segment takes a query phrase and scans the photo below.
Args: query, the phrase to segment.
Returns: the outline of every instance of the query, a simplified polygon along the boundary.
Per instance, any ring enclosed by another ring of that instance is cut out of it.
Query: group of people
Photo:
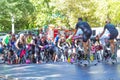
[[[114,39],[116,39],[118,35],[118,31],[115,26],[116,25],[114,25],[109,21],[111,20],[108,20],[104,23],[106,23],[104,27],[103,31],[101,31],[101,33],[96,35],[96,40],[100,39],[100,37],[104,34],[106,30],[110,33],[108,33],[109,38],[108,41],[109,39],[112,54],[111,58],[113,59],[116,58],[115,49]],[[76,25],[76,30],[74,34],[74,36],[79,28],[83,31],[83,42],[84,52],[85,58],[87,58],[89,51],[88,53],[89,44],[89,40],[91,36],[92,32],[90,25],[86,22],[83,21],[82,18],[78,18],[78,23]]]
[[[59,34],[53,39],[55,40],[49,40],[48,41],[47,36],[46,34],[42,32],[42,29],[40,32],[38,37],[34,36],[30,33],[26,35],[24,34],[20,34],[18,38],[15,37],[15,35],[10,33],[5,36],[3,40],[0,44],[0,53],[4,52],[3,51],[4,46],[5,48],[8,47],[8,48],[11,47],[13,51],[14,52],[16,53],[15,56],[16,57],[15,60],[16,63],[20,63],[21,57],[21,51],[25,48],[27,50],[31,50],[32,55],[31,57],[33,57],[35,53],[35,51],[36,45],[39,50],[39,54],[42,49],[43,49],[45,45],[51,44],[53,47],[49,49],[49,53],[52,55],[51,60],[53,60],[55,62],[59,59],[58,57],[59,49],[63,49],[62,48],[65,42],[68,46],[73,49],[73,53],[70,55],[73,57],[75,57],[75,50],[74,52],[75,44],[76,44],[73,40],[74,36],[79,36],[81,35],[76,35],[76,33],[79,33],[79,29],[83,30],[82,31],[82,41],[81,41],[83,45],[84,51],[84,59],[87,59],[88,58],[89,50],[88,51],[90,44],[89,46],[91,36],[92,34],[92,30],[90,25],[81,18],[78,18],[78,21],[76,25],[74,34],[71,33],[67,39],[66,39],[64,34],[57,33]],[[104,34],[105,30],[108,30],[109,32],[109,40],[111,48],[112,55],[111,58],[114,59],[115,57],[115,52],[114,48],[115,50],[114,40],[118,35],[118,31],[112,23],[108,20],[107,20],[103,30],[100,35],[99,33],[98,36],[97,34],[96,40],[99,40],[102,35]],[[42,60],[40,59],[35,63],[41,63]],[[8,60],[9,62],[9,58],[11,54],[12,53],[8,53]],[[25,55],[29,55],[28,53]],[[33,60],[30,61],[34,62]],[[66,55],[68,55],[67,53]],[[32,59],[34,58],[30,58]]]

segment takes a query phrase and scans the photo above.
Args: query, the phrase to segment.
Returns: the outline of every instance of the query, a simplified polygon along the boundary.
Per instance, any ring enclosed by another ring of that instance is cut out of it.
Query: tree
[[[0,16],[0,29],[3,30],[10,30],[11,28],[11,15],[14,15],[15,19],[15,28],[18,29],[29,29],[38,27],[42,27],[46,25],[53,24],[56,26],[65,26],[69,28],[74,28],[78,17],[81,17],[91,25],[91,27],[95,27],[104,26],[105,23],[104,23],[106,19],[111,19],[112,22],[116,24],[119,24],[120,18],[120,1],[118,0],[0,0],[0,11],[1,9]]]
[[[97,6],[98,4],[98,7],[96,7],[95,17],[96,15],[99,20],[99,24],[100,26],[104,26],[105,22],[105,20],[109,19],[115,24],[119,24],[120,22],[119,23],[120,19],[120,18],[119,14],[120,16],[120,10],[119,12],[120,6],[120,1],[116,0],[95,0]]]
[[[67,24],[71,27],[74,27],[76,22],[77,22],[77,18],[82,17],[83,17],[85,21],[87,21],[92,25],[90,26],[94,26],[94,24],[96,23],[92,24],[94,20],[95,21],[96,20],[96,16],[93,16],[94,12],[95,14],[96,8],[94,7],[96,7],[93,0],[67,0],[61,1],[63,0],[58,0],[55,2],[54,3],[56,7],[56,10],[60,10],[58,11],[60,12],[67,18],[67,22],[66,20]]]
[[[0,20],[1,28],[4,30],[10,30],[11,28],[11,16],[13,15],[15,18],[15,25],[17,23],[16,27],[17,28],[21,27],[22,28],[22,26],[23,26],[27,24],[26,23],[21,26],[17,26],[18,25],[22,23],[19,23],[19,20],[24,19],[25,20],[29,17],[30,13],[31,15],[33,11],[34,13],[34,6],[28,1],[30,0],[0,0],[0,11],[2,11],[0,14],[0,18],[1,16]],[[5,24],[5,23],[9,23],[10,24]]]

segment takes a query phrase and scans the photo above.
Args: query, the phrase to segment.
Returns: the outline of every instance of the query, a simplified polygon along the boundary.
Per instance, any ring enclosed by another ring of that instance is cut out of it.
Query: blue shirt
[[[54,40],[56,43],[58,42],[59,38],[59,36],[57,35]]]

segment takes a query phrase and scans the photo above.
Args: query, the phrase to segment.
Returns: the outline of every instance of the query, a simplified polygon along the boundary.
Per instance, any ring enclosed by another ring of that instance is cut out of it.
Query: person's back
[[[106,21],[106,25],[104,27],[104,31],[107,30],[108,30],[110,34],[109,38],[110,37],[109,39],[111,40],[115,39],[118,35],[118,30],[114,27],[116,26],[111,23],[109,22],[111,21]]]
[[[81,21],[77,23],[76,28],[77,30],[78,28],[82,29],[83,33],[87,31],[85,30],[89,30],[92,31],[90,25],[86,22]]]
[[[110,24],[106,24],[105,27],[112,35],[113,32],[117,32],[118,34],[118,31],[113,24],[109,23]]]
[[[82,22],[82,23],[85,27],[86,28],[90,30],[91,30],[91,29],[90,25],[86,22]]]

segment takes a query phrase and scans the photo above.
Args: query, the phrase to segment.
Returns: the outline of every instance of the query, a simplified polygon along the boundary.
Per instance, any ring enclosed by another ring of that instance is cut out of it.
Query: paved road
[[[95,66],[91,64],[91,65],[87,67],[79,65],[79,64],[62,63],[57,63],[41,64],[24,64],[14,65],[10,65],[0,64],[0,80],[4,80],[6,79],[2,79],[1,76],[7,77],[11,80],[18,80],[16,79],[25,80],[120,80],[120,58],[118,58],[118,63],[113,65],[114,64],[108,63],[99,63],[99,64]],[[120,53],[118,50],[118,57],[120,57],[119,53]]]
[[[0,70],[0,74],[4,75],[8,77],[16,78],[22,80],[120,80],[120,62],[117,64],[110,64],[100,63],[96,66],[92,65],[87,67],[82,66],[78,64],[61,63],[57,63],[41,64],[29,64],[13,65],[2,65],[1,63]]]

